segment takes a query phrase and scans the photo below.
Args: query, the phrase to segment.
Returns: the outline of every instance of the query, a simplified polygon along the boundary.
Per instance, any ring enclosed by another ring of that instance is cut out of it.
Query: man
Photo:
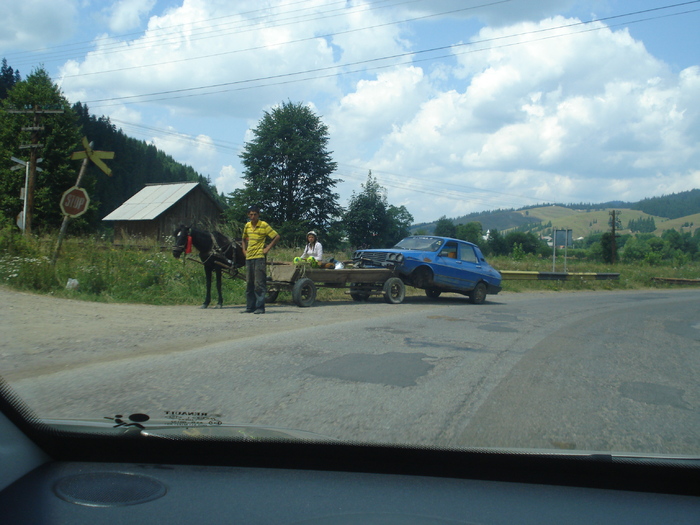
[[[267,285],[266,256],[270,249],[278,243],[280,236],[264,221],[260,220],[260,209],[256,206],[251,206],[248,211],[249,222],[246,223],[243,232],[243,251],[246,257],[246,309],[241,313],[248,313],[261,314],[265,313],[265,300]],[[265,244],[268,238],[272,239],[266,247]]]

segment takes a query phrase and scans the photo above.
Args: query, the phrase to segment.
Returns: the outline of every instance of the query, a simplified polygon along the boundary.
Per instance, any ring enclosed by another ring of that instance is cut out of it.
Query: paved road
[[[150,352],[88,364],[74,369],[18,379],[12,383],[20,395],[43,416],[100,418],[139,412],[157,419],[169,411],[215,412],[222,421],[300,429],[346,440],[432,445],[623,451],[700,454],[700,290],[663,291],[504,294],[490,297],[485,305],[471,305],[462,297],[443,297],[435,302],[414,296],[401,305],[367,304],[366,315],[343,321],[344,309],[353,303],[331,303],[306,309],[281,304],[260,320],[262,332],[287,311],[298,317],[296,329],[235,338],[201,347]],[[321,312],[335,322],[312,322]]]

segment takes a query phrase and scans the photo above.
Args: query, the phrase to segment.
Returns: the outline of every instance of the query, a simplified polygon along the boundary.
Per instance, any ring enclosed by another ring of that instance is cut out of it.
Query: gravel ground
[[[427,301],[425,297],[410,297],[401,305],[388,305],[379,297],[360,303],[349,301],[318,302],[311,308],[300,308],[293,304],[268,304],[264,315],[241,314],[243,306],[202,309],[191,306],[160,306],[129,304],[110,304],[70,300],[19,292],[0,286],[0,325],[3,336],[0,340],[0,373],[6,380],[19,379],[58,371],[88,363],[128,358],[138,355],[178,352],[227,340],[246,338],[261,334],[303,329],[310,326],[327,325],[364,317],[400,316],[408,308],[430,309],[440,307],[437,303]]]

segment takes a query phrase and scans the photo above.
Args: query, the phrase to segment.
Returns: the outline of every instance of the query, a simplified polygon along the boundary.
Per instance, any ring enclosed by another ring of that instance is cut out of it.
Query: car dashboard
[[[462,451],[401,447],[287,441],[146,439],[56,432],[37,433],[15,417],[0,414],[0,457],[3,467],[0,477],[0,510],[3,524],[198,523],[297,524],[315,525],[396,524],[437,525],[441,524],[570,523],[696,523],[700,512],[700,481],[697,461],[668,460],[651,462],[637,458],[618,459],[604,455],[557,456],[534,452]]]

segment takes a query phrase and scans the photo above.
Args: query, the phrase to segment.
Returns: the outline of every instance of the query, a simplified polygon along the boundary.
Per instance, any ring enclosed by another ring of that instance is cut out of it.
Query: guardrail
[[[700,284],[700,279],[675,278],[670,278],[652,277],[652,281],[661,283],[676,284]]]
[[[587,279],[596,280],[614,280],[619,279],[620,273],[609,273],[577,272],[572,273],[566,272],[546,272],[524,271],[499,271],[503,280],[583,280]]]

